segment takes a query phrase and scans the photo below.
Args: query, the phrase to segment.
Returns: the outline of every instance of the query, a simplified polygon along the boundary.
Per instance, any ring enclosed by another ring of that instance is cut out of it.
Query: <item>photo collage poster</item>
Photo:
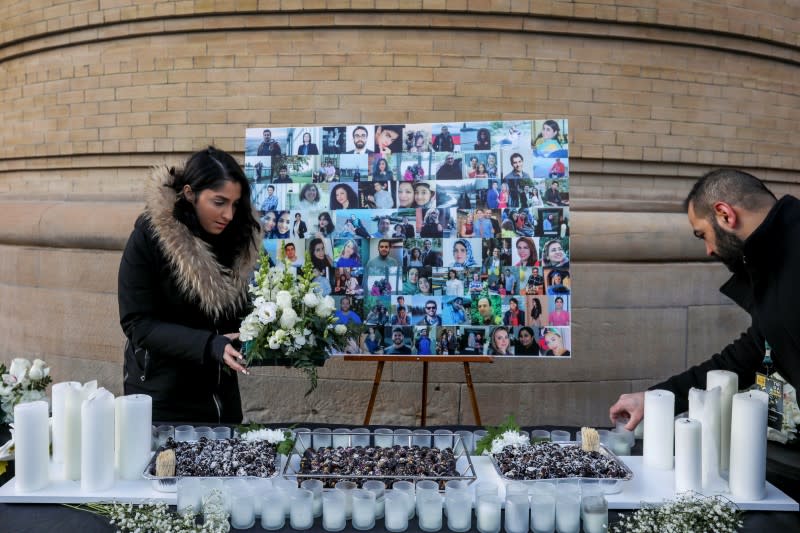
[[[292,268],[305,268],[307,251],[321,294],[334,297],[338,322],[367,325],[360,347],[365,354],[530,356],[571,356],[571,309],[568,120],[558,119],[438,123],[247,128],[245,140],[245,169],[265,233],[263,248],[277,269],[288,261]]]

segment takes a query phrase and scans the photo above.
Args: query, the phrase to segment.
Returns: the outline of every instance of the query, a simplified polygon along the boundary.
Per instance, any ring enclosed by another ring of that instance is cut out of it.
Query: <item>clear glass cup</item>
[[[290,527],[295,530],[306,530],[311,528],[314,524],[313,505],[314,496],[312,491],[304,489],[298,489],[293,492],[290,502]]]
[[[556,501],[556,528],[559,533],[579,533],[580,529],[581,502],[580,487],[576,485],[564,484],[560,483],[557,488]]]
[[[379,428],[374,431],[374,441],[376,447],[387,448],[392,447],[394,443],[393,437],[394,431],[389,428]]]
[[[199,441],[203,437],[209,440],[213,440],[214,434],[212,428],[208,426],[198,426],[194,428],[195,432],[195,439]]]
[[[384,482],[379,480],[369,480],[362,483],[362,488],[375,494],[375,518],[380,519],[384,518],[385,512],[385,493],[386,487]]]
[[[421,530],[427,533],[439,531],[442,527],[442,511],[443,507],[442,498],[438,491],[423,490],[421,493],[418,488],[417,497],[417,505],[418,525]]]
[[[555,528],[556,496],[556,484],[551,482],[535,482],[531,488],[531,530],[535,533],[552,533]]]
[[[261,527],[266,530],[277,530],[284,527],[286,516],[285,509],[288,505],[286,493],[273,488],[262,493],[261,498]]]
[[[635,436],[634,431],[630,431],[624,428],[629,423],[629,419],[617,419],[615,428],[611,431],[626,435],[629,441],[629,444],[632,448],[635,444]]]
[[[501,526],[501,506],[502,502],[498,496],[489,494],[482,494],[476,498],[476,508],[477,530],[481,533],[499,533]]]
[[[569,431],[559,430],[553,430],[550,434],[552,442],[569,442],[571,435]]]
[[[255,509],[254,496],[248,485],[242,479],[240,484],[236,485],[236,492],[230,496],[231,504],[230,517],[231,527],[235,529],[250,529],[255,523]]]
[[[365,428],[356,428],[352,430],[351,445],[354,447],[363,447],[365,448],[370,446],[370,433],[369,429]]]
[[[312,491],[313,496],[312,511],[315,518],[322,516],[322,503],[323,485],[322,481],[315,479],[307,479],[302,482],[300,486],[303,489]]]
[[[175,428],[171,425],[160,425],[154,429],[154,441],[155,449],[157,450],[166,444],[168,438],[175,438]]]
[[[253,478],[245,480],[254,497],[254,509],[256,518],[261,516],[261,495],[267,490],[271,490],[273,487],[272,480],[263,478]]]
[[[344,505],[345,517],[349,521],[352,517],[353,492],[357,487],[356,483],[349,481],[340,481],[335,484],[335,489],[343,493],[345,497]]]
[[[313,447],[317,449],[324,448],[332,446],[332,430],[329,428],[318,428],[313,430],[312,436]]]
[[[419,516],[420,508],[419,510],[420,497],[422,494],[431,493],[439,494],[439,486],[438,482],[430,480],[421,480],[416,482],[415,486],[416,500],[416,512],[419,520]]]
[[[338,448],[340,447],[345,448],[351,446],[351,438],[350,436],[351,430],[347,428],[337,428],[332,431],[332,448]]]
[[[214,440],[220,440],[229,439],[231,436],[231,428],[224,426],[220,426],[213,428]]]
[[[457,454],[461,454],[461,448],[466,449],[466,455],[471,455],[474,451],[475,448],[474,443],[474,437],[472,431],[460,430],[454,433],[454,452]]]
[[[195,435],[195,431],[194,426],[190,425],[183,425],[175,427],[174,436],[175,440],[181,442],[190,442],[196,440]]]
[[[375,525],[375,494],[370,491],[362,489],[356,489],[352,491],[352,525],[355,530],[371,530]]]
[[[409,447],[411,444],[412,430],[402,428],[394,430],[394,445]]]
[[[461,533],[470,530],[472,523],[472,510],[473,498],[468,485],[462,481],[458,480],[451,480],[446,484],[445,491],[445,508],[448,520],[447,523],[449,530],[457,533]]]
[[[603,490],[600,479],[582,479],[580,482],[580,492],[582,500],[588,497],[597,496],[603,496]],[[582,519],[584,518],[582,511]]]
[[[505,487],[505,498],[507,501],[509,497],[515,495],[524,495],[527,499],[529,491],[528,485],[520,481],[510,481]]]
[[[432,444],[432,435],[431,431],[423,429],[417,429],[413,431],[412,440],[412,445],[420,447],[426,447],[430,448]]]
[[[613,430],[608,434],[608,443],[607,445],[611,452],[618,456],[626,456],[630,455],[632,445],[629,438],[628,434],[633,435],[633,433],[631,432],[624,433]]]
[[[499,488],[497,484],[493,482],[487,481],[481,481],[474,484],[475,502],[481,495],[488,495],[499,496]]]
[[[601,430],[597,430],[598,436],[599,436],[600,444],[607,446],[608,446],[609,442],[609,439],[610,431],[605,429],[599,429]]]
[[[551,439],[551,435],[549,431],[541,429],[538,429],[531,431],[531,443],[542,442],[549,442]]]
[[[611,479],[605,478],[600,480],[600,485],[604,495],[619,494],[622,490],[624,481],[617,479]]]
[[[180,514],[196,514],[200,512],[203,492],[202,478],[192,477],[182,477],[177,480],[177,509]]]
[[[583,526],[585,533],[607,533],[608,527],[608,506],[607,502],[603,496],[589,496],[582,499],[582,504]]]
[[[323,492],[322,497],[323,506],[322,521],[323,529],[330,532],[337,532],[343,530],[346,526],[345,503],[346,495],[341,491],[334,490]]]
[[[445,429],[438,429],[433,432],[433,447],[442,450],[449,448],[453,448],[453,432],[449,430]]]
[[[530,505],[527,493],[527,486],[525,493],[515,493],[507,496],[505,503],[505,518],[504,525],[506,533],[527,533],[529,529],[530,511]]]
[[[476,448],[478,443],[482,438],[488,434],[488,431],[484,429],[479,429],[481,430],[477,430],[473,431],[473,449],[475,449]]]
[[[392,486],[392,489],[396,492],[401,492],[407,495],[408,499],[407,501],[409,505],[407,509],[407,516],[410,521],[415,515],[416,506],[415,503],[415,488],[414,484],[408,481],[395,481]]]
[[[288,517],[290,513],[289,505],[290,505],[291,498],[296,490],[298,490],[298,486],[295,480],[276,478],[273,481],[273,487],[285,495],[284,515]]]
[[[385,493],[386,509],[385,514],[384,525],[385,529],[391,533],[400,533],[406,531],[409,519],[407,510],[409,507],[413,508],[413,504],[411,504],[408,492],[404,491],[389,490]]]

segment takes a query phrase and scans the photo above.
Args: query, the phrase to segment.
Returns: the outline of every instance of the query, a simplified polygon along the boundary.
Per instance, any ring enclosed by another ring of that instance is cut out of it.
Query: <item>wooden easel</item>
[[[383,368],[386,361],[397,362],[423,362],[422,400],[421,427],[426,427],[427,405],[428,369],[429,362],[442,363],[463,363],[465,378],[469,392],[475,423],[480,426],[482,424],[469,365],[470,362],[481,363],[492,363],[495,359],[490,356],[425,356],[403,355],[344,355],[344,361],[377,361],[377,365],[371,394],[364,421],[364,425],[369,425],[375,401],[381,380]]]

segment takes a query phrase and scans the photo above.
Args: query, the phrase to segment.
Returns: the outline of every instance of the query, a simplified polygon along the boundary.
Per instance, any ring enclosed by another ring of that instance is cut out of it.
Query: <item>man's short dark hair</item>
[[[388,239],[380,239],[378,243],[378,247],[379,246],[384,242],[388,243],[391,248],[392,242],[392,241]]]
[[[265,129],[261,132],[263,133],[261,134],[269,132],[271,133],[271,130],[269,129]]]
[[[285,170],[289,171],[288,170],[286,165],[282,165],[279,167],[279,171]]]
[[[286,250],[290,248],[290,247],[294,249],[295,247],[294,243],[290,242],[289,242],[284,245],[284,250]]]
[[[406,311],[406,307],[404,306],[398,306],[397,310],[398,314],[400,311]]]
[[[397,327],[392,330],[392,334],[399,332],[400,333],[404,335],[402,328],[398,327]]]
[[[517,157],[524,161],[524,160],[523,156],[519,153],[513,153],[510,157],[509,161],[513,162],[514,158],[518,158]]]
[[[717,169],[704,174],[693,186],[683,203],[684,210],[688,212],[690,203],[697,217],[704,218],[711,216],[714,203],[721,201],[750,210],[756,210],[769,207],[777,201],[775,196],[760,179],[744,171],[733,169]]]
[[[269,191],[270,189],[274,191],[275,189],[274,185],[269,185],[267,188]]]
[[[366,127],[362,125],[360,125],[355,127],[352,133],[353,138],[358,130],[362,130],[368,135],[369,133]]]

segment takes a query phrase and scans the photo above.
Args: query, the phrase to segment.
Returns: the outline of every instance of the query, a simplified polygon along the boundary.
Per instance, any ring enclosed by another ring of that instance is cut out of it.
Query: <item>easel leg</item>
[[[477,401],[476,397],[469,364],[468,362],[464,362],[464,368],[465,378],[468,388],[472,405],[472,409],[476,425],[481,426],[482,424],[481,420]]]
[[[369,425],[370,420],[381,379],[382,375],[382,371],[384,366],[384,361],[378,361],[375,374],[373,386],[367,410],[364,421],[363,425]]]
[[[422,400],[421,423],[421,427],[426,427],[427,401],[428,377],[428,362],[423,362],[423,371],[422,394]]]

